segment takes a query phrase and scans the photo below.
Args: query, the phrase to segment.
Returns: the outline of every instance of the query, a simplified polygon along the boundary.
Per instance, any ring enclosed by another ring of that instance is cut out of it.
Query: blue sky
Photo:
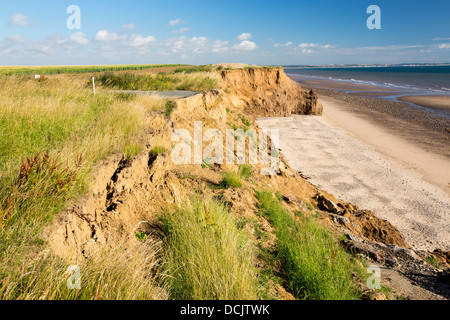
[[[268,65],[305,64],[441,62],[450,62],[450,1],[446,0],[369,0],[356,0],[338,1],[334,0],[258,1],[231,0],[223,1],[186,0],[182,1],[96,1],[74,0],[68,1],[44,0],[38,1],[26,0],[0,1],[0,65],[105,64],[172,63],[204,64],[226,62],[242,62]],[[381,30],[369,30],[365,24],[370,15],[366,11],[371,4],[381,8]],[[77,5],[81,11],[81,29],[69,30],[65,22],[70,15],[65,12],[70,5]]]

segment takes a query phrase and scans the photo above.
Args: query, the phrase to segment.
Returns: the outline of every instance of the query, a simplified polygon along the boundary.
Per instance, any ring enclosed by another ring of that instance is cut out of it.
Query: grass
[[[75,278],[76,274],[66,272],[70,270],[68,263],[61,259],[52,255],[39,257],[31,263],[24,267],[19,277],[10,276],[0,280],[0,299],[5,300],[133,300],[157,300],[166,298],[168,290],[160,285],[165,282],[165,277],[160,271],[160,261],[157,255],[161,249],[160,244],[143,239],[137,246],[120,246],[102,251],[98,251],[91,255],[82,263],[78,265],[80,280],[78,284]],[[74,288],[67,287],[68,282],[74,286],[80,285]]]
[[[165,147],[161,146],[157,146],[153,147],[150,151],[150,154],[153,155],[157,155],[165,153],[168,150]]]
[[[124,90],[158,91],[173,91],[177,90],[200,91],[206,91],[218,88],[218,76],[208,72],[170,73],[161,73],[154,75],[149,74],[144,75],[129,73],[122,73],[118,74],[111,72],[106,72],[96,78],[96,84],[105,88]],[[88,79],[86,86],[90,87],[92,83]],[[196,70],[194,69],[185,69],[188,70]]]
[[[174,71],[176,73],[183,73],[188,74],[202,72],[210,72],[214,70],[211,66],[203,65],[205,66],[201,66],[190,68],[179,68]]]
[[[97,163],[111,154],[126,152],[129,158],[139,151],[149,125],[148,111],[164,108],[164,100],[151,97],[137,97],[131,100],[124,100],[112,94],[99,93],[94,97],[89,89],[82,88],[65,79],[48,79],[37,81],[21,76],[0,76],[0,178],[0,282],[9,277],[11,283],[21,278],[21,271],[45,245],[40,236],[43,227],[51,221],[55,215],[62,211],[68,201],[87,192],[92,170]]]
[[[425,258],[425,261],[434,267],[438,269],[441,269],[440,263],[439,262],[434,256],[430,255],[429,256]]]
[[[0,67],[0,75],[31,75],[35,74],[46,75],[58,74],[71,73],[88,73],[99,72],[112,71],[135,70],[142,70],[156,68],[169,67],[173,67],[184,66],[177,64],[160,64],[158,65],[115,65],[93,66],[22,66]]]
[[[64,78],[45,77],[37,81],[25,76],[0,76],[0,209],[0,299],[141,299],[201,299],[248,300],[264,297],[260,286],[270,287],[279,277],[264,269],[258,274],[254,266],[256,253],[241,224],[227,209],[225,204],[213,200],[196,198],[174,212],[163,215],[164,243],[163,248],[144,233],[135,233],[128,242],[93,253],[79,264],[82,280],[80,290],[69,290],[67,284],[69,262],[49,253],[41,234],[44,227],[73,199],[87,192],[93,169],[99,161],[114,153],[125,153],[129,160],[140,152],[151,122],[148,115],[154,110],[162,110],[169,118],[174,107],[173,102],[148,96],[113,94],[100,91],[93,97],[90,88],[78,86]],[[261,213],[267,216],[276,229],[278,240],[276,258],[282,261],[289,288],[300,298],[318,299],[353,298],[348,276],[350,268],[348,257],[340,251],[330,234],[313,219],[295,219],[271,193],[262,192],[257,194],[261,204]],[[219,188],[240,188],[251,177],[251,166],[241,165],[238,173],[225,173]],[[190,74],[178,73],[188,81],[204,80],[204,72]],[[169,150],[156,144],[149,153],[156,156]],[[260,240],[267,236],[261,226],[255,225],[256,235]]]
[[[220,187],[224,189],[227,189],[231,187],[235,188],[239,188],[243,186],[241,177],[238,173],[230,172],[226,172],[220,184]]]
[[[168,100],[165,105],[165,114],[166,118],[170,118],[171,115],[173,111],[176,107],[176,103],[174,101],[170,100]]]
[[[250,121],[243,115],[239,114],[238,113],[238,117],[239,117],[246,128],[249,128],[251,125]]]
[[[166,244],[164,253],[167,260],[167,266],[170,277],[170,299],[183,300],[252,300],[257,298],[258,286],[255,269],[253,265],[254,259],[253,249],[244,232],[238,229],[236,220],[223,205],[217,201],[194,199],[191,204],[187,204],[172,214],[165,214],[162,219],[164,225]]]
[[[239,175],[242,179],[247,180],[249,179],[252,173],[252,167],[249,165],[241,165],[239,168]]]
[[[276,230],[278,257],[283,264],[285,278],[292,293],[299,299],[324,300],[351,300],[360,298],[360,293],[356,290],[350,273],[358,268],[351,258],[338,244],[329,231],[314,218],[310,217],[295,219],[272,193],[267,191],[256,192],[260,203],[260,212],[267,217]]]

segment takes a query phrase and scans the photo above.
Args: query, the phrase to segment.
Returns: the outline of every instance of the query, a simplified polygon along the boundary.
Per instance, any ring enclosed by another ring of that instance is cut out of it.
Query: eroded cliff
[[[314,91],[306,91],[297,83],[288,77],[281,68],[249,68],[237,70],[222,71],[221,75],[223,91],[228,94],[232,103],[245,105],[245,113],[254,118],[259,117],[299,115],[321,115],[323,111],[323,107]]]
[[[222,89],[203,93],[187,98],[176,100],[176,108],[169,114],[159,110],[148,115],[151,129],[145,150],[133,159],[128,159],[123,155],[114,156],[100,165],[88,195],[71,206],[46,231],[47,239],[55,253],[71,261],[83,259],[98,247],[136,242],[135,232],[141,232],[151,235],[158,230],[158,216],[161,212],[174,210],[193,194],[220,199],[226,203],[232,213],[246,222],[245,228],[258,246],[265,248],[274,248],[276,241],[274,230],[268,221],[259,214],[259,203],[254,190],[268,189],[283,196],[284,204],[292,213],[301,212],[319,215],[324,223],[340,234],[346,234],[345,246],[350,250],[382,263],[385,258],[383,248],[390,248],[404,252],[408,259],[416,259],[405,240],[398,230],[387,221],[379,219],[372,213],[335,198],[310,183],[299,173],[290,168],[282,158],[277,173],[271,176],[260,175],[262,164],[252,165],[250,179],[243,181],[242,187],[222,189],[214,187],[220,184],[224,172],[238,172],[239,164],[174,164],[170,153],[177,142],[171,140],[174,129],[186,129],[194,138],[194,121],[201,122],[205,129],[217,129],[223,133],[230,128],[244,127],[258,129],[254,121],[247,121],[266,116],[286,116],[295,114],[320,115],[323,109],[315,93],[305,91],[296,83],[287,77],[281,68],[232,70],[221,72]],[[264,229],[268,236],[262,240],[257,237],[251,221],[257,221]],[[276,286],[274,295],[281,299],[293,298],[280,286]],[[157,146],[163,147],[167,152],[156,153],[152,151]],[[363,248],[360,244],[378,244],[382,245]],[[193,138],[192,145],[200,143]],[[208,146],[205,141],[202,151]]]

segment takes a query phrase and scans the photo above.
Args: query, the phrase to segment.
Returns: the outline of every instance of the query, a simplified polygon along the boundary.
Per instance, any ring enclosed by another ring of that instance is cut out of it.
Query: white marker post
[[[92,77],[92,81],[93,91],[94,97],[96,93],[95,90],[95,79],[96,78]]]

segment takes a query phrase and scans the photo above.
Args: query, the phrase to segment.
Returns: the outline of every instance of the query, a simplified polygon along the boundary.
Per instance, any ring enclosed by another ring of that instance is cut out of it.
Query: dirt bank
[[[180,141],[171,141],[173,130],[185,129],[194,137],[194,121],[201,121],[204,129],[217,129],[225,136],[226,130],[235,127],[246,127],[257,129],[257,125],[250,120],[265,116],[283,116],[295,114],[322,114],[322,106],[314,91],[305,91],[296,83],[288,78],[281,69],[260,69],[221,71],[222,89],[208,92],[175,101],[176,106],[172,112],[156,111],[148,115],[151,126],[144,151],[133,159],[128,159],[123,155],[116,155],[99,164],[86,197],[76,201],[48,227],[45,233],[51,248],[58,255],[74,262],[85,259],[95,248],[136,241],[135,232],[143,232],[149,235],[158,232],[158,215],[164,211],[170,211],[183,204],[183,200],[195,193],[213,197],[225,202],[232,213],[247,222],[244,227],[259,246],[269,249],[275,245],[276,239],[270,223],[258,213],[258,202],[254,189],[267,189],[278,193],[283,197],[285,206],[292,212],[318,215],[329,228],[339,234],[358,239],[357,243],[377,243],[394,248],[411,248],[402,234],[389,221],[379,218],[370,211],[339,199],[310,183],[307,178],[289,166],[282,157],[277,174],[270,176],[261,175],[261,170],[267,166],[260,164],[252,165],[250,179],[243,181],[242,188],[217,189],[225,171],[238,172],[240,166],[233,164],[188,164],[178,165],[173,162],[171,150]],[[272,288],[274,298],[289,299],[293,296],[279,285]],[[257,221],[269,235],[264,239],[259,239],[253,226],[249,221]],[[154,152],[154,147],[163,147],[167,152]],[[194,139],[190,142],[193,147],[199,142]],[[264,269],[264,262],[258,261],[258,266]],[[203,152],[208,145],[204,143],[202,148]]]
[[[245,69],[229,71],[224,71],[221,73],[222,79],[222,87],[233,104],[245,105],[244,110],[245,114],[255,119],[262,116],[286,116],[294,114],[305,114],[318,115],[322,114],[323,108],[316,93],[312,90],[308,91],[303,90],[300,85],[288,78],[282,69],[274,68],[271,69],[261,68],[255,69]]]

